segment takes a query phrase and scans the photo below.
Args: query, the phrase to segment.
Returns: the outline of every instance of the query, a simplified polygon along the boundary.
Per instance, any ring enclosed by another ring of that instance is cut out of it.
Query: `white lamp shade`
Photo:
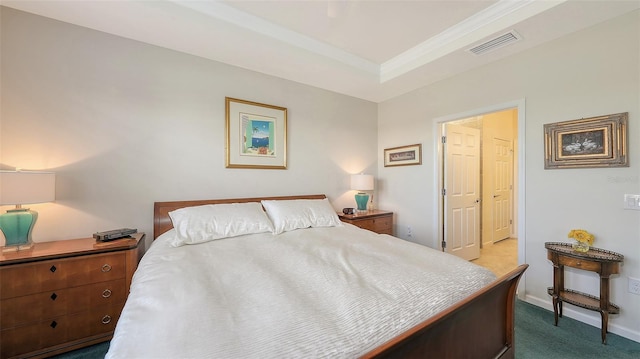
[[[364,191],[369,191],[374,189],[374,179],[373,175],[357,174],[353,174],[355,175],[351,175],[351,189],[355,190]]]
[[[17,171],[0,171],[0,205],[17,205],[50,202],[55,200],[55,173],[51,172]]]

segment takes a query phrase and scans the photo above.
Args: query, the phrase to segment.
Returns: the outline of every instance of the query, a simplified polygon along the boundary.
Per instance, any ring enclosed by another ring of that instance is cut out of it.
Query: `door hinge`
[[[446,196],[446,190],[444,187],[442,190],[442,195],[445,196]]]
[[[442,246],[442,251],[445,252],[446,246],[446,242],[444,239],[441,244]]]
[[[513,220],[511,219],[510,218],[509,224],[513,224]]]
[[[447,143],[446,142],[446,136],[442,136],[442,138],[441,139],[443,144]]]

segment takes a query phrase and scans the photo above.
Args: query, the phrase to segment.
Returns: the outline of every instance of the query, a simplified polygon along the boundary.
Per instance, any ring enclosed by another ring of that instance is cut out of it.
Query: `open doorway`
[[[518,198],[517,194],[518,174],[518,106],[471,116],[455,118],[441,123],[442,145],[439,167],[442,173],[440,193],[442,194],[441,217],[442,239],[441,245],[444,250],[488,268],[499,276],[518,266]]]

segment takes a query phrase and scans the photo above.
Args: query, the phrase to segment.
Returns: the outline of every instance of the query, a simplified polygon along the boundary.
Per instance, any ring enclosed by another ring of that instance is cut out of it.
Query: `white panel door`
[[[477,259],[480,254],[480,179],[479,174],[480,152],[480,133],[478,129],[451,124],[445,124],[445,133],[444,196],[444,235],[446,251],[468,260]]]
[[[512,159],[512,147],[510,141],[494,137],[493,142],[494,158],[493,199],[493,242],[508,238],[511,232],[512,218]]]

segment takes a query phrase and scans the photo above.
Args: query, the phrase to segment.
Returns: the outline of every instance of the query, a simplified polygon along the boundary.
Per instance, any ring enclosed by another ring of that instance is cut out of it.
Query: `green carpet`
[[[83,348],[51,357],[51,359],[103,359],[105,356],[109,348],[109,342],[104,342],[91,346]]]
[[[516,359],[525,359],[555,358],[570,359],[586,359],[595,358],[636,359],[640,358],[640,343],[625,338],[611,333],[607,333],[607,345],[602,345],[600,329],[564,316],[558,320],[558,327],[554,326],[554,316],[553,312],[525,302],[517,300],[516,305],[515,338]]]
[[[516,304],[515,347],[516,359],[588,359],[592,358],[603,359],[636,359],[640,358],[640,343],[619,336],[611,333],[607,334],[607,346],[600,343],[600,329],[580,322],[567,317],[560,318],[557,327],[553,325],[553,312],[518,300]],[[57,359],[93,359],[104,358],[110,343],[103,343],[53,357]]]

